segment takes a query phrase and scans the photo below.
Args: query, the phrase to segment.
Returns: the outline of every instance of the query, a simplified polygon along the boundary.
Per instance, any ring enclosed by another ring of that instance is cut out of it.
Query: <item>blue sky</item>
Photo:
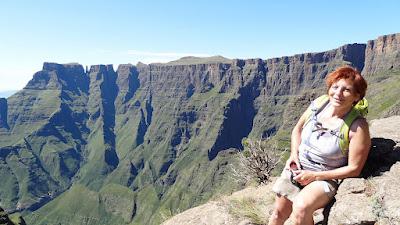
[[[365,43],[382,35],[400,32],[400,1],[395,0],[381,1],[376,0],[330,1],[326,0],[302,1],[233,0],[227,1],[218,0],[190,1],[186,0],[144,1],[113,0],[108,1],[72,0],[37,0],[33,1],[1,0],[0,6],[0,92],[23,88],[35,72],[41,70],[44,61],[62,63],[77,62],[83,65],[104,64],[114,64],[115,70],[118,64],[144,62],[167,62],[187,55],[202,56],[221,55],[230,58],[268,58],[293,55],[300,53],[325,51],[350,43]]]

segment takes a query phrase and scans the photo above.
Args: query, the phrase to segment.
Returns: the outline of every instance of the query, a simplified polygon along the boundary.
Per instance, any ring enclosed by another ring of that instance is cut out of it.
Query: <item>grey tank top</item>
[[[320,124],[316,125],[316,120],[318,121],[320,113],[313,117],[303,128],[301,135],[301,142],[299,148],[299,159],[302,169],[310,170],[315,171],[325,171],[330,170],[341,167],[347,165],[348,161],[348,156],[343,154],[339,146],[339,131],[341,127],[344,122],[343,120],[338,124],[336,129],[330,130],[319,129],[324,126]],[[326,109],[330,104],[327,104],[322,111]]]

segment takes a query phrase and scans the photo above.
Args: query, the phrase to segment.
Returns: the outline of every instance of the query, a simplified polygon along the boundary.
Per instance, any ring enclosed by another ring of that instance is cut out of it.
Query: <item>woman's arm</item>
[[[352,124],[350,128],[349,135],[350,142],[349,144],[349,148],[348,165],[343,167],[328,171],[312,172],[314,171],[298,171],[298,175],[294,179],[303,185],[305,185],[315,180],[321,180],[340,179],[359,176],[363,168],[369,153],[371,142],[367,120],[363,119],[356,119]]]
[[[306,119],[306,112],[304,112],[293,129],[291,135],[291,152],[290,156],[285,165],[285,169],[290,169],[290,164],[294,163],[292,162],[296,163],[297,168],[300,168],[300,164],[298,158],[298,150],[301,140],[301,135],[302,129]]]

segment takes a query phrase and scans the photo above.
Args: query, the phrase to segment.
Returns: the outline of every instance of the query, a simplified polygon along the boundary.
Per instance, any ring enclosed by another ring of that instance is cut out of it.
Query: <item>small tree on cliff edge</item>
[[[233,177],[236,181],[241,182],[248,183],[254,180],[259,184],[265,184],[270,181],[271,173],[281,160],[286,149],[281,149],[275,144],[271,144],[268,138],[266,141],[260,140],[256,141],[249,139],[245,139],[243,142],[244,150],[238,153],[238,162],[237,166],[232,166]]]

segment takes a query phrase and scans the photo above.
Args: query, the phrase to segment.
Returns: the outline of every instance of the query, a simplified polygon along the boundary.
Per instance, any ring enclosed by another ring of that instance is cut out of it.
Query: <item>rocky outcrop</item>
[[[335,198],[336,200],[330,210],[328,221],[328,225],[345,224],[355,225],[360,224],[400,224],[400,215],[397,209],[400,207],[399,199],[400,195],[398,191],[400,184],[398,177],[400,174],[400,138],[396,132],[400,127],[400,116],[373,121],[371,128],[371,133],[375,138],[372,139],[372,146],[370,154],[363,172],[364,178],[355,178],[345,179],[341,185]]]
[[[357,178],[346,179],[341,185],[336,197],[336,201],[330,211],[328,221],[328,225],[345,224],[355,225],[358,224],[400,224],[400,214],[398,210],[400,206],[398,190],[400,186],[399,180],[397,179],[400,174],[400,163],[398,162],[392,166],[388,172],[384,172],[381,176],[365,179],[361,178],[355,179]],[[361,210],[354,210],[356,209],[363,209]]]
[[[365,65],[362,74],[368,76],[368,75],[377,74],[392,69],[398,69],[400,65],[400,33],[395,34],[379,36],[376,40],[372,40],[368,41],[365,52]]]
[[[191,225],[196,225],[200,224],[205,225],[242,225],[263,224],[267,222],[268,218],[268,214],[272,209],[272,201],[274,198],[274,194],[270,191],[272,187],[271,182],[270,184],[257,187],[251,187],[235,192],[230,196],[223,196],[216,200],[210,201],[207,203],[190,209],[170,218],[166,218],[162,225],[176,225],[180,224]],[[257,215],[255,214],[262,212],[262,214]]]
[[[363,171],[364,178],[357,178],[345,179],[341,185],[336,196],[336,201],[330,210],[328,224],[334,225],[339,224],[348,224],[352,225],[361,224],[400,224],[400,214],[398,210],[400,206],[399,198],[400,194],[398,191],[400,187],[400,182],[398,178],[400,175],[400,138],[398,131],[400,128],[400,115],[388,118],[382,119],[372,121],[370,129],[373,137],[371,151],[365,167]]]

